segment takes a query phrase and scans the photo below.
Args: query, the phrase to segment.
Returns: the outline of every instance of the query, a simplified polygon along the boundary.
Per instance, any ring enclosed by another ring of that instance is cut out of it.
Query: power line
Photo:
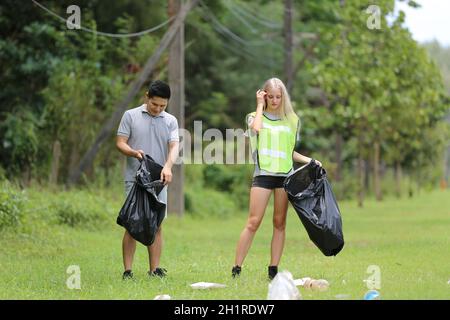
[[[236,41],[246,46],[259,47],[263,46],[270,45],[279,49],[281,49],[281,47],[275,43],[271,41],[263,40],[263,42],[261,43],[253,43],[248,40],[242,38],[233,32],[219,21],[218,19],[204,3],[200,0],[201,7],[205,9],[204,14],[206,14],[206,19],[210,20],[213,24],[214,24],[223,32]]]
[[[228,0],[227,2],[225,2],[227,7],[232,14],[248,28],[249,28],[252,33],[257,33],[261,34],[262,33],[258,29],[248,22],[246,18],[240,13],[236,11],[235,6],[231,5],[230,4]],[[272,39],[263,39],[262,42],[264,42],[260,45],[264,45],[267,44],[279,49],[283,50],[280,44],[275,43]]]
[[[244,8],[244,4],[239,5],[235,3],[234,8],[240,13],[250,19],[268,28],[275,29],[281,29],[282,27],[283,26],[279,23],[275,23],[277,22],[270,21],[264,18],[247,8]]]
[[[212,25],[213,29],[221,35],[227,38],[230,38],[236,42],[244,46],[237,48],[232,47],[224,43],[223,43],[229,50],[233,50],[235,54],[237,50],[241,56],[241,51],[247,54],[246,58],[252,59],[256,59],[259,63],[267,67],[273,68],[274,66],[273,62],[267,62],[269,59],[260,60],[260,56],[255,54],[247,49],[245,48],[250,46],[255,47],[256,45],[249,43],[249,41],[242,38],[234,33],[228,28],[221,23],[220,23],[218,19],[205,4],[202,0],[199,0],[200,6],[205,10],[200,10],[201,14],[205,17],[205,13],[208,20],[212,21]],[[273,42],[267,42],[263,45],[271,44],[277,47]]]
[[[222,41],[222,45],[233,51],[235,53],[237,53],[243,57],[249,59],[254,59],[259,57],[254,54],[243,47],[241,46],[239,49],[232,46],[225,41]],[[228,35],[223,32],[224,31],[218,28],[214,25],[212,25],[212,28],[218,33],[222,36],[227,38],[228,39],[229,39]]]
[[[65,23],[73,26],[84,31],[104,36],[110,37],[121,38],[136,37],[144,35],[158,30],[166,25],[172,21],[176,17],[174,16],[160,24],[152,28],[138,32],[134,33],[130,33],[122,34],[124,33],[117,34],[113,33],[109,33],[98,31],[81,26],[73,24],[57,14],[36,1],[32,0],[32,2],[48,13],[52,15]]]
[[[256,33],[257,31],[241,14],[235,10],[233,6],[227,1],[225,1],[225,5],[231,13],[249,29],[252,33]]]
[[[249,41],[246,40],[237,35],[230,30],[225,26],[219,22],[219,21],[209,9],[203,2],[204,1],[200,1],[201,6],[205,9],[204,13],[205,13],[208,19],[209,20],[224,32],[227,34],[236,41],[244,45],[250,45]]]
[[[275,65],[271,62],[267,62],[271,59],[260,59],[260,57],[242,47],[237,48],[231,45],[227,42],[226,41],[222,41],[222,46],[227,49],[234,54],[238,55],[243,58],[250,60],[259,64],[265,67],[273,68],[274,66]],[[220,35],[224,37],[229,38],[226,34],[224,34],[222,30],[218,29],[215,25],[211,25],[212,28]],[[205,32],[200,28],[193,24],[188,21],[186,22],[199,31],[203,33]]]
[[[247,54],[248,55],[247,58],[250,58],[254,59],[259,57],[252,52],[247,49],[243,46],[242,45],[239,49],[235,49],[239,51],[239,52],[243,52]],[[212,27],[214,30],[224,37],[225,37],[228,39],[230,38],[228,34],[223,31],[224,30],[215,25],[213,23]],[[230,47],[226,42],[223,42],[224,47],[225,46]],[[234,38],[232,38],[230,39],[234,40]]]

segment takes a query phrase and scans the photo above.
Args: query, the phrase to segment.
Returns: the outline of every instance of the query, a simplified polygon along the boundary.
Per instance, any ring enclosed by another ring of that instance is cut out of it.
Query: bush
[[[208,217],[213,216],[225,218],[234,214],[240,210],[236,205],[236,204],[228,194],[209,189],[190,188],[185,191],[185,206],[187,214],[191,214],[198,217]]]
[[[5,169],[1,166],[0,167],[0,182],[2,182],[6,180],[6,173]]]
[[[211,187],[219,191],[226,191],[230,192],[233,183],[235,178],[234,174],[223,165],[209,165],[204,168],[203,172],[203,176],[204,182],[206,187]]]
[[[188,164],[190,165],[185,165],[185,184],[191,187],[192,186],[202,187],[203,185],[203,171],[206,166],[205,165],[197,164]]]
[[[8,181],[2,181],[0,188],[0,231],[7,228],[11,228],[15,229],[21,224],[23,216],[25,202],[27,201],[27,197],[23,191],[19,191],[13,188]]]
[[[89,229],[97,229],[103,226],[107,222],[114,218],[114,214],[110,204],[105,201],[99,201],[99,199],[92,194],[82,191],[73,191],[69,192],[63,192],[57,195],[57,199],[53,201],[50,207],[57,224],[67,225],[71,227],[79,227]]]
[[[250,183],[252,176],[253,168],[252,166],[236,165],[233,166],[229,165],[211,165],[204,168],[203,173],[204,185],[224,193],[228,193],[239,208],[243,209],[247,207],[250,188]]]
[[[38,136],[38,130],[39,124],[38,117],[30,111],[23,111],[21,110],[14,113],[8,113],[0,126],[0,130],[3,142],[0,148],[5,167],[8,171],[7,172],[9,179],[15,174],[23,173],[23,171],[30,170],[35,164],[38,159],[36,157],[38,150],[39,139]]]

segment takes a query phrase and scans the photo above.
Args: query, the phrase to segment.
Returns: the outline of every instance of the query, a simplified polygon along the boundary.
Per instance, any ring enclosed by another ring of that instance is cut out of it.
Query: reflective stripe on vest
[[[263,115],[262,119],[263,125],[257,137],[257,141],[258,163],[261,170],[273,173],[288,173],[291,169],[293,165],[292,154],[295,144],[295,134],[294,129],[290,127],[287,120],[271,120]]]
[[[276,150],[272,150],[263,148],[259,150],[259,154],[261,155],[265,155],[269,156],[273,158],[280,158],[287,159],[286,152]]]

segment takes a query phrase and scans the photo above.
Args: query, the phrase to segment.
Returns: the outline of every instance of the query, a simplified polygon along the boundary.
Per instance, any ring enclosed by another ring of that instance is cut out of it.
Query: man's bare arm
[[[130,147],[127,142],[128,142],[128,137],[122,136],[117,136],[116,141],[116,146],[119,151],[125,155],[130,157],[134,157],[140,160],[142,159],[144,155],[144,151],[142,150],[135,150]]]
[[[161,172],[161,180],[166,184],[170,183],[172,180],[172,168],[178,157],[179,149],[179,142],[177,141],[171,141],[173,142],[169,142],[169,151],[168,158]]]

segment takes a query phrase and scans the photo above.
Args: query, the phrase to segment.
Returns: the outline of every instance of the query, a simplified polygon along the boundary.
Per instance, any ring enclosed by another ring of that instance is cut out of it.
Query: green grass
[[[135,281],[121,281],[122,266],[121,243],[123,229],[115,224],[116,214],[111,212],[111,222],[97,231],[47,224],[41,220],[45,217],[42,204],[54,195],[48,192],[35,190],[29,192],[30,202],[36,208],[26,221],[27,227],[18,232],[8,231],[0,234],[0,299],[152,299],[159,294],[168,294],[174,299],[266,299],[268,290],[267,267],[270,257],[271,223],[272,212],[269,207],[244,264],[241,277],[236,280],[231,279],[230,273],[234,258],[235,245],[246,219],[246,212],[237,213],[233,217],[200,219],[187,216],[183,218],[169,217],[164,223],[164,246],[161,266],[168,269],[169,275],[166,279],[147,278],[148,258],[146,248],[138,244],[133,268]],[[336,299],[336,295],[346,295],[348,299],[361,299],[368,289],[363,281],[370,275],[366,271],[369,265],[379,265],[381,272],[381,299],[450,299],[450,225],[450,191],[434,191],[411,198],[387,199],[380,203],[368,200],[362,210],[352,202],[339,202],[343,219],[345,246],[342,252],[335,257],[325,257],[309,240],[300,221],[291,207],[288,216],[286,244],[279,270],[289,270],[295,278],[308,277],[328,279],[330,285],[329,291],[313,292],[300,288],[303,299]],[[69,290],[65,282],[69,276],[66,271],[69,265],[79,265],[81,272],[81,290]],[[194,290],[188,285],[200,281],[224,283],[228,286],[222,289]],[[111,202],[112,212],[117,212],[123,199],[104,192],[98,196]]]

